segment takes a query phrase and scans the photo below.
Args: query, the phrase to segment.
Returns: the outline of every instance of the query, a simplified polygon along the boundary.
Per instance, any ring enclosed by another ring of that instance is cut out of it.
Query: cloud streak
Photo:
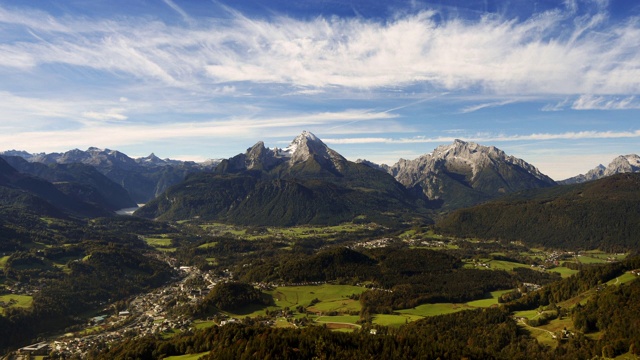
[[[232,11],[229,19],[193,20],[171,0],[163,1],[188,22],[188,26],[169,25],[159,20],[139,19],[102,20],[67,17],[56,18],[40,11],[0,8],[0,23],[12,30],[32,31],[32,36],[0,44],[0,66],[25,71],[48,64],[61,64],[104,71],[171,86],[202,90],[225,83],[282,84],[308,91],[338,87],[356,89],[380,89],[426,84],[445,91],[478,88],[490,94],[594,94],[640,94],[640,21],[633,18],[623,23],[609,23],[605,12],[598,8],[573,20],[574,8],[544,12],[523,21],[488,15],[477,20],[450,19],[436,22],[438,12],[426,11],[400,16],[386,22],[354,18],[317,18],[302,20],[281,16],[264,19],[252,19]]]
[[[524,135],[478,135],[454,137],[449,136],[431,137],[392,138],[380,137],[342,138],[328,138],[322,140],[328,144],[371,144],[375,143],[390,144],[440,143],[446,143],[454,141],[456,139],[462,139],[466,141],[480,142],[484,143],[497,142],[534,141],[561,140],[609,139],[636,138],[640,138],[640,129],[633,131],[591,131],[569,132],[555,134],[549,133],[539,133]]]
[[[325,112],[277,118],[233,118],[224,120],[140,125],[121,122],[127,117],[121,114],[122,109],[110,109],[106,112],[87,112],[82,115],[97,121],[89,122],[80,128],[49,131],[27,131],[19,132],[7,131],[0,134],[0,144],[7,149],[24,149],[26,144],[39,147],[37,149],[27,148],[31,151],[60,151],[72,148],[86,148],[92,146],[115,147],[146,142],[162,141],[172,139],[226,139],[230,137],[245,138],[255,141],[263,137],[265,133],[277,131],[278,135],[288,134],[295,135],[299,133],[301,128],[316,128],[320,129],[332,124],[355,121],[387,121],[397,117],[393,114],[363,110],[350,110],[342,112]],[[109,122],[114,119],[118,122]]]

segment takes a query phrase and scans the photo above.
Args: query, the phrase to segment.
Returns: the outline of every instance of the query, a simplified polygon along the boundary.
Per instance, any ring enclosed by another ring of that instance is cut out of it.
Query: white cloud
[[[506,101],[493,102],[487,103],[471,106],[466,107],[461,110],[462,113],[469,113],[488,108],[498,107],[514,103],[517,100],[504,100]]]
[[[128,117],[122,113],[126,110],[125,109],[119,108],[113,108],[102,112],[97,112],[93,111],[83,112],[82,116],[89,119],[105,121],[113,120],[122,121],[127,119]]]
[[[60,151],[75,147],[84,148],[92,146],[112,147],[172,139],[199,139],[203,138],[227,140],[231,137],[248,139],[252,141],[263,138],[265,134],[276,132],[281,136],[286,134],[297,135],[302,128],[324,129],[327,125],[348,121],[375,121],[393,119],[395,115],[383,112],[374,112],[367,110],[349,110],[342,112],[311,113],[273,118],[236,118],[214,121],[153,124],[139,124],[116,122],[107,122],[103,120],[123,120],[127,117],[121,114],[122,109],[110,109],[104,112],[86,112],[82,115],[98,121],[88,122],[78,128],[53,131],[40,131],[4,132],[0,134],[0,144],[7,149],[17,148],[35,151]],[[30,149],[37,145],[37,149]]]
[[[487,16],[475,21],[456,19],[435,21],[435,12],[424,11],[383,22],[361,19],[320,18],[298,20],[282,16],[269,19],[251,19],[234,12],[231,19],[195,19],[186,28],[144,18],[94,21],[81,18],[59,18],[37,11],[0,8],[0,23],[32,31],[37,37],[0,45],[0,66],[22,69],[33,68],[45,64],[62,64],[106,71],[173,86],[201,90],[223,83],[278,83],[306,89],[338,87],[361,89],[371,89],[421,84],[428,84],[444,90],[461,90],[479,87],[490,94],[640,94],[640,22],[633,19],[623,23],[609,22],[601,6],[594,6],[590,13],[575,18],[576,2],[566,2],[566,10],[541,13],[523,21]],[[163,1],[186,19],[187,14],[171,0]],[[291,87],[282,91],[291,94]]]
[[[185,21],[189,22],[193,21],[192,20],[188,14],[180,7],[171,0],[164,0],[162,1],[166,4],[180,15]]]
[[[571,108],[575,110],[621,110],[640,109],[640,99],[634,96],[620,97],[603,96],[583,95],[576,100],[572,104]]]
[[[525,135],[505,135],[479,134],[468,136],[459,136],[453,137],[449,136],[431,137],[420,136],[408,138],[365,137],[355,138],[328,138],[322,140],[328,144],[364,144],[375,143],[398,144],[429,143],[446,143],[451,142],[456,139],[482,143],[523,141],[570,140],[599,139],[640,138],[640,129],[633,131],[588,131],[557,133],[537,133]]]

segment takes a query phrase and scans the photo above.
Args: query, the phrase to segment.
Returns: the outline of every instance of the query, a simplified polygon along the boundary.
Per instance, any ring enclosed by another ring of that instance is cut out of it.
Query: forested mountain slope
[[[573,249],[600,249],[612,251],[637,249],[640,244],[638,233],[640,226],[640,174],[634,173],[621,174],[582,184],[560,186],[548,189],[520,193],[471,208],[458,210],[438,221],[437,228],[440,232],[460,237],[471,237],[512,241],[520,240],[531,245]]]
[[[214,174],[194,174],[139,210],[136,214],[145,217],[169,220],[181,220],[195,217],[241,224],[265,225],[334,224],[359,218],[375,221],[402,221],[417,216],[424,216],[424,210],[429,201],[419,192],[412,192],[396,181],[389,175],[365,165],[348,161],[310,133],[304,132],[285,149],[268,149],[260,141],[245,153],[222,161]]]

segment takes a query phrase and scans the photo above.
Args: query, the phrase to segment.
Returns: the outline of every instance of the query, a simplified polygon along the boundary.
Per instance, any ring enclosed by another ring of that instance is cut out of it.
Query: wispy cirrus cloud
[[[498,94],[640,94],[640,84],[637,80],[640,70],[640,22],[633,18],[621,23],[609,22],[605,10],[598,8],[575,18],[576,7],[571,6],[541,13],[524,20],[487,16],[473,21],[454,18],[439,21],[437,11],[423,11],[383,21],[354,18],[317,18],[302,20],[277,15],[266,19],[252,19],[231,10],[225,19],[194,20],[186,26],[169,25],[161,21],[148,18],[97,20],[69,16],[57,18],[40,11],[0,7],[0,22],[13,29],[29,30],[38,37],[22,38],[0,45],[0,66],[27,70],[47,64],[63,64],[122,74],[146,81],[156,81],[170,86],[204,89],[223,83],[281,84],[311,89],[334,87],[369,89],[425,84],[444,90],[479,88],[486,92]],[[170,0],[163,1],[184,18],[189,18],[187,13]],[[291,88],[282,91],[290,94]]]
[[[462,139],[466,141],[480,142],[484,143],[499,142],[532,141],[559,140],[609,139],[630,138],[640,138],[640,129],[633,131],[590,131],[568,132],[554,134],[552,133],[538,133],[523,135],[494,135],[488,134],[461,136],[454,137],[448,136],[429,137],[419,136],[407,138],[371,137],[349,138],[327,138],[322,140],[328,144],[370,144],[375,143],[396,144],[435,143],[446,143],[454,141],[456,139]]]
[[[287,135],[294,136],[298,134],[301,128],[322,129],[331,124],[354,121],[366,121],[371,122],[395,119],[396,115],[383,112],[377,112],[366,109],[356,109],[339,112],[322,112],[299,115],[283,116],[275,118],[251,118],[237,117],[221,120],[155,124],[137,124],[129,122],[121,122],[127,117],[121,114],[122,109],[109,109],[108,112],[88,112],[81,114],[85,117],[97,121],[89,122],[78,128],[41,131],[4,132],[0,134],[0,142],[6,149],[15,148],[24,149],[27,143],[39,148],[26,148],[31,151],[60,151],[75,147],[84,148],[97,145],[104,147],[115,147],[140,143],[141,141],[150,142],[172,139],[226,139],[231,137],[254,140],[263,138],[264,134],[276,132],[280,136]],[[121,120],[116,122],[104,120]]]
[[[622,97],[584,95],[574,101],[571,108],[575,110],[623,110],[640,109],[640,99],[635,96],[630,96]]]
[[[506,100],[504,101],[492,102],[475,105],[470,106],[466,107],[461,110],[461,113],[469,113],[484,109],[503,106],[517,102],[517,100]]]

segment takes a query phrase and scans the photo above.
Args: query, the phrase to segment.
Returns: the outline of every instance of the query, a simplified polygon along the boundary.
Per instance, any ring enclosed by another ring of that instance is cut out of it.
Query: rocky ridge
[[[585,174],[581,174],[558,182],[561,184],[573,184],[586,182],[595,180],[621,173],[633,173],[640,172],[640,156],[633,154],[621,155],[615,158],[605,167],[604,165],[600,164]]]
[[[374,167],[388,172],[407,188],[414,188],[419,187],[430,200],[443,200],[443,208],[448,209],[470,206],[500,196],[504,194],[528,189],[552,186],[556,184],[552,179],[542,173],[534,166],[521,159],[508,155],[501,150],[493,146],[485,146],[456,139],[452,144],[439,146],[430,153],[421,156],[413,160],[400,159],[397,163],[391,166],[381,165]]]

